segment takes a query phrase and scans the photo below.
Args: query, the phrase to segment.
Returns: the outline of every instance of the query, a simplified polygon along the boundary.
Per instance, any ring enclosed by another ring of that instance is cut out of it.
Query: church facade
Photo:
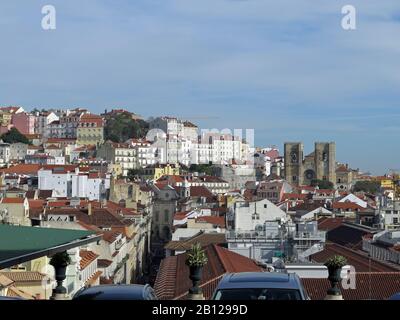
[[[284,145],[285,169],[285,177],[286,181],[293,185],[310,185],[311,181],[316,179],[329,181],[335,184],[336,182],[336,146],[334,142],[316,142],[313,152],[304,156],[304,146],[302,142],[286,142]]]

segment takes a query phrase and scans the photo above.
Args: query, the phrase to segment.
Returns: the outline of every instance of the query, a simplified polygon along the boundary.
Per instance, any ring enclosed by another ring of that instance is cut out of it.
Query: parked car
[[[400,300],[400,292],[398,293],[397,293],[393,295],[388,299],[390,300]]]
[[[158,300],[156,295],[153,289],[150,285],[101,285],[82,289],[75,294],[72,300]]]
[[[215,291],[212,299],[215,300],[309,300],[308,296],[298,275],[294,273],[264,272],[246,272],[242,273],[237,273],[227,274],[222,278]]]

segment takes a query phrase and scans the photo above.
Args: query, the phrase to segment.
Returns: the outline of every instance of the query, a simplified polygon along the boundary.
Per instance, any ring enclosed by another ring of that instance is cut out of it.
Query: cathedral
[[[286,181],[294,185],[310,185],[311,181],[316,179],[329,181],[335,184],[336,182],[336,146],[334,142],[316,142],[315,147],[313,152],[305,156],[304,155],[304,147],[302,142],[288,142],[284,144],[285,172],[285,177]]]

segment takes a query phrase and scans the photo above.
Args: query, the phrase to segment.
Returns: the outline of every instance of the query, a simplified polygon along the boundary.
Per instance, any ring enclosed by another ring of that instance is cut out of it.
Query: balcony
[[[326,232],[324,231],[318,231],[316,232],[311,233],[307,232],[296,232],[292,234],[293,239],[296,240],[325,240],[326,236]]]
[[[278,235],[274,235],[270,233],[266,233],[265,231],[229,231],[226,233],[226,237],[227,241],[240,242],[248,242],[246,241],[256,242],[260,241],[260,242],[276,240],[280,240],[282,238]]]

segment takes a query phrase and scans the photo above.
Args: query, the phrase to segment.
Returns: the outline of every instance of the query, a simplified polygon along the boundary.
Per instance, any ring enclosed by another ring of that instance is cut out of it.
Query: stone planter
[[[328,280],[329,280],[331,284],[331,288],[327,290],[328,295],[339,296],[341,296],[341,292],[339,287],[339,283],[341,280],[341,272],[342,268],[332,267],[328,267],[328,274],[329,272]]]
[[[63,282],[66,278],[66,269],[68,265],[66,264],[59,264],[61,265],[53,266],[55,270],[55,277],[57,284],[56,288],[54,289],[54,293],[61,294],[66,294],[67,292],[66,288],[63,286]]]
[[[190,276],[188,277],[192,280],[193,286],[193,287],[189,289],[189,293],[192,294],[201,294],[202,292],[200,287],[199,289],[199,284],[201,279],[203,267],[201,266],[191,266],[189,267],[190,271]]]

